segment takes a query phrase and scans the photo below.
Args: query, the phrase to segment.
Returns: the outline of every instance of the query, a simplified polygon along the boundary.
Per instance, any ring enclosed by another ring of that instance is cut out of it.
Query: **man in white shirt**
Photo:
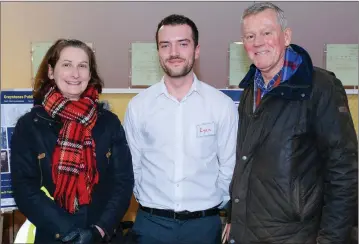
[[[125,117],[125,129],[128,142],[132,153],[135,178],[134,194],[140,205],[132,231],[138,236],[138,244],[158,244],[162,243],[171,244],[183,243],[192,244],[216,244],[220,242],[221,224],[218,208],[226,204],[229,199],[229,186],[234,169],[238,120],[238,114],[235,104],[228,96],[198,79],[193,71],[194,61],[199,58],[198,31],[196,25],[187,17],[179,15],[170,15],[162,20],[158,25],[156,36],[157,45],[160,63],[165,73],[161,81],[135,96],[130,102]]]

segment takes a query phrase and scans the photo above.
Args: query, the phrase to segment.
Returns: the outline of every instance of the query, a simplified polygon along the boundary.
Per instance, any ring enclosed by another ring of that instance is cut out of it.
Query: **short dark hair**
[[[102,92],[102,88],[104,84],[102,79],[98,75],[96,59],[93,51],[88,45],[83,42],[79,40],[73,39],[59,39],[51,46],[45,55],[39,67],[34,80],[33,97],[38,100],[42,101],[44,97],[50,88],[56,83],[48,77],[48,71],[49,65],[54,69],[57,62],[58,62],[62,50],[67,47],[73,47],[80,48],[85,51],[89,59],[89,63],[91,78],[88,84],[94,86],[100,94]]]
[[[156,35],[156,39],[157,49],[157,51],[159,47],[158,44],[158,34],[159,30],[162,26],[169,25],[175,26],[176,25],[187,25],[191,27],[192,31],[192,36],[194,43],[195,47],[197,47],[199,38],[199,33],[197,27],[193,21],[187,17],[183,16],[184,15],[173,14],[166,17],[160,21],[157,27]]]

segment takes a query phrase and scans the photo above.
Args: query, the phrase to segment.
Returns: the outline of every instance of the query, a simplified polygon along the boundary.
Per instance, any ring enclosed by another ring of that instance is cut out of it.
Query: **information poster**
[[[142,86],[148,87],[160,81],[163,77],[164,73],[161,66],[160,66],[156,43],[132,43],[131,48],[131,87]]]
[[[31,91],[2,91],[1,94],[1,211],[4,212],[10,211],[16,208],[16,204],[13,197],[12,191],[10,161],[10,156],[11,152],[10,148],[11,138],[15,126],[17,121],[20,117],[31,109],[33,105],[33,97]]]
[[[339,80],[340,79],[344,86],[358,86],[358,44],[326,44],[326,69],[333,72]]]
[[[229,86],[232,87],[238,87],[238,86],[241,81],[245,76],[249,70],[249,68],[251,64],[251,62],[247,55],[243,46],[243,43],[239,42],[233,42],[235,43],[230,43],[229,52]]]

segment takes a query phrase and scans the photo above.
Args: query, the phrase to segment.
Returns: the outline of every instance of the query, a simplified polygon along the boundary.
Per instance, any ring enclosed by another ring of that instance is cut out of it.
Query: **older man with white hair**
[[[301,46],[291,44],[292,31],[288,27],[283,11],[273,3],[255,3],[244,11],[241,25],[242,29],[244,47],[253,64],[239,86],[244,89],[239,106],[239,117],[240,125],[238,131],[236,164],[230,189],[231,207],[229,222],[226,233],[230,243],[250,244],[254,243],[269,244],[349,244],[351,228],[354,224],[357,205],[357,187],[358,143],[345,91],[341,82],[332,72],[313,66],[310,56]]]

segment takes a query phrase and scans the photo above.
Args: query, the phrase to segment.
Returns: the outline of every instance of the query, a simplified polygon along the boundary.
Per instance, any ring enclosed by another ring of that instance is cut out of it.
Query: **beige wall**
[[[149,42],[154,40],[157,23],[164,17],[172,13],[179,13],[187,15],[195,21],[199,28],[201,51],[200,59],[196,66],[196,71],[201,79],[218,88],[226,87],[228,75],[228,46],[230,42],[238,41],[240,37],[240,22],[241,12],[253,1],[243,2],[170,2],[1,2],[1,88],[23,88],[31,86],[31,42],[40,41],[53,41],[60,37],[75,38],[94,43],[95,48],[101,74],[105,81],[106,88],[127,88],[129,83],[129,73],[130,69],[129,48],[131,42],[140,41]],[[323,67],[323,52],[325,43],[358,43],[359,28],[358,2],[276,2],[285,11],[290,25],[293,29],[293,42],[301,45],[308,50],[312,57],[315,65]]]

